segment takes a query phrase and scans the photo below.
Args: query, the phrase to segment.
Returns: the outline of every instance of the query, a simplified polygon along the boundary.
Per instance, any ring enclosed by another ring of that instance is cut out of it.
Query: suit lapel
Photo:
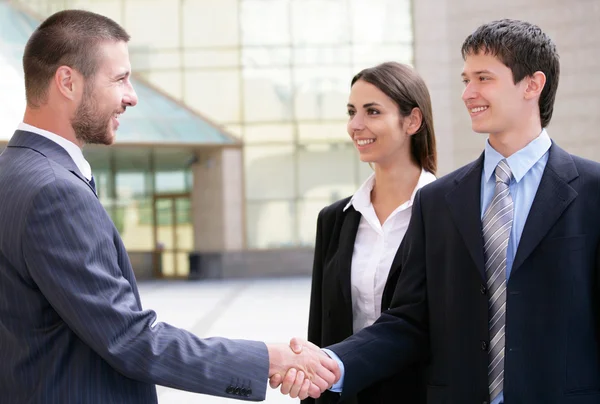
[[[446,202],[450,211],[455,224],[473,260],[483,279],[485,278],[481,218],[481,181],[483,157],[483,153],[480,158],[465,168],[465,174],[455,180],[456,186],[446,196]]]
[[[525,224],[515,257],[512,270],[513,272],[519,268],[541,241],[565,210],[576,197],[577,193],[568,183],[578,177],[578,173],[571,156],[553,143],[549,151],[549,158]]]
[[[60,165],[75,175],[81,180],[95,193],[94,190],[79,170],[77,166],[71,157],[65,149],[56,143],[40,135],[30,132],[17,130],[12,137],[7,146],[8,147],[15,147],[28,148],[34,150]]]
[[[361,217],[361,214],[354,209],[351,205],[346,212],[343,212],[344,218],[340,232],[338,259],[338,266],[339,272],[338,274],[342,293],[345,301],[351,308],[351,273],[353,249]]]

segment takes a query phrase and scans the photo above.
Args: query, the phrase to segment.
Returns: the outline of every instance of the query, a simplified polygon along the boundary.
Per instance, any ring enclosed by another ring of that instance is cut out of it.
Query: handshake
[[[281,385],[281,393],[296,398],[304,399],[308,397],[317,398],[326,390],[332,387],[340,379],[340,372],[337,362],[331,358],[316,345],[298,338],[293,338],[288,345],[267,345],[269,356],[269,383],[272,388],[277,388]]]

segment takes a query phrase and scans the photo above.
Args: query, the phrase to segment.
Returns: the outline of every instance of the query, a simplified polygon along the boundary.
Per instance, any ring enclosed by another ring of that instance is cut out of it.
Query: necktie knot
[[[495,175],[496,183],[500,182],[504,184],[509,185],[510,181],[512,177],[512,174],[511,170],[506,161],[506,159],[502,159],[498,164],[495,170]]]

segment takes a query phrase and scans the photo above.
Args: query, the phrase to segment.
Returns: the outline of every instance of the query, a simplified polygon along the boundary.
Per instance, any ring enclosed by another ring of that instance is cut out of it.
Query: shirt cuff
[[[336,393],[341,393],[342,391],[343,386],[345,369],[343,363],[337,355],[332,351],[328,349],[322,347],[322,351],[326,353],[328,356],[336,361],[339,367],[340,373],[341,375],[337,383],[334,384],[329,390]]]

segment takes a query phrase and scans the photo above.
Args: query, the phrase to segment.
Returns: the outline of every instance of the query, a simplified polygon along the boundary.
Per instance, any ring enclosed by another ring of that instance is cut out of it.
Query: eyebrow
[[[126,78],[130,76],[130,72],[129,70],[118,73],[114,77],[115,79]]]
[[[368,108],[374,106],[381,106],[381,105],[375,102],[371,102],[366,104],[365,105],[364,103],[363,108]],[[351,107],[354,108],[354,105],[348,102],[347,107]]]
[[[484,69],[485,70],[481,70],[473,72],[472,74],[475,75],[487,74],[494,75],[494,73],[488,70]],[[466,77],[468,74],[466,72],[462,72],[461,75],[461,77]]]

